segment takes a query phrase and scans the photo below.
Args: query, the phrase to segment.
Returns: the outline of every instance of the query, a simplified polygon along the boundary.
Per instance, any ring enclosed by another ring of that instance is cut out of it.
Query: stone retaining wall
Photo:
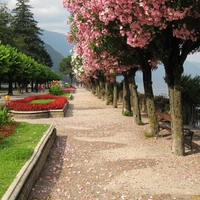
[[[33,154],[17,175],[15,179],[4,195],[2,199],[3,200],[27,200],[31,190],[35,182],[39,176],[44,166],[45,162],[55,140],[56,136],[56,131],[55,126],[51,125],[47,132],[44,135],[36,147]]]

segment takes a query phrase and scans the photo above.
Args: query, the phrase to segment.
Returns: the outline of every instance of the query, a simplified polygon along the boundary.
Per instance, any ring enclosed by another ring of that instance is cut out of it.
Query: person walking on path
[[[57,138],[43,169],[30,194],[29,200],[43,199],[56,200],[64,200],[68,199],[77,200],[112,200],[114,199],[119,200],[123,199],[136,200],[158,199],[167,200],[178,199],[185,200],[194,199],[195,195],[200,195],[200,168],[199,170],[200,156],[198,153],[183,157],[172,157],[170,150],[171,144],[170,136],[157,139],[153,138],[145,138],[144,131],[148,130],[148,118],[143,115],[143,121],[145,125],[139,126],[133,123],[133,118],[121,115],[121,106],[114,108],[109,105],[105,105],[105,101],[100,100],[84,88],[78,88],[72,101],[70,102],[66,117],[39,119],[41,120],[33,119],[27,121],[31,123],[45,123],[55,124],[57,131]]]

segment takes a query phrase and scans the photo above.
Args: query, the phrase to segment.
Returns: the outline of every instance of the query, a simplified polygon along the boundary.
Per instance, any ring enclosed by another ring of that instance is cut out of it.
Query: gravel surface
[[[162,131],[163,137],[158,139],[152,138],[145,138],[143,132],[148,129],[148,120],[145,114],[142,114],[142,118],[145,125],[141,126],[134,124],[132,117],[126,117],[121,114],[121,105],[116,108],[106,105],[105,101],[100,100],[84,88],[78,88],[70,102],[66,118],[33,119],[25,121],[32,123],[46,123],[55,124],[57,131],[57,138],[40,176],[32,189],[29,200],[63,200],[67,199],[76,200],[140,200],[167,200],[178,199],[183,200],[200,199],[200,138],[195,136],[193,142],[194,151],[192,153],[186,142],[186,156],[182,157],[176,157],[171,154],[171,136],[166,131]]]

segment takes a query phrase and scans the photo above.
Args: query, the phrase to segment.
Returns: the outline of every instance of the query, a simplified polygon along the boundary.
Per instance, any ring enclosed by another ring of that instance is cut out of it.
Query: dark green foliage
[[[200,76],[196,76],[193,78],[192,79],[191,75],[183,75],[181,79],[181,85],[183,89],[182,96],[182,97],[185,102],[189,102],[191,104],[200,105]]]
[[[156,110],[159,110],[163,112],[168,113],[170,109],[169,102],[169,98],[167,96],[163,95],[157,95],[159,96],[155,96],[154,99],[155,104],[156,108]]]
[[[74,74],[72,72],[71,57],[71,55],[70,55],[65,58],[63,58],[59,66],[60,73],[61,72],[64,74],[68,74],[71,80],[71,84],[72,82],[72,81]]]
[[[40,29],[41,28],[37,27],[37,23],[34,19],[33,14],[30,10],[32,8],[29,4],[28,6],[29,0],[18,0],[16,4],[16,6],[13,10],[14,15],[11,23],[11,27],[13,28],[17,42],[16,48],[21,52],[22,52],[31,57],[37,62],[50,67],[53,65],[50,55],[46,52],[44,45],[44,42],[38,37],[42,34]]]
[[[14,36],[13,31],[11,27],[9,25],[12,19],[12,16],[10,12],[7,7],[7,2],[2,2],[4,3],[0,3],[0,39],[2,44],[8,44],[13,45],[14,43],[14,38],[13,40]]]

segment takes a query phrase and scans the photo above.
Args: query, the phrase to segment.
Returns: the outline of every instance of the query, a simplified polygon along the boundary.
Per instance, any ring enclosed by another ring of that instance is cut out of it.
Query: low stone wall
[[[68,100],[67,102],[62,110],[58,109],[52,110],[49,111],[49,117],[65,117],[66,112],[69,104]]]
[[[48,110],[40,111],[17,111],[11,110],[10,112],[13,116],[13,118],[20,119],[34,119],[41,118],[58,117],[64,117],[66,114],[67,109],[69,104],[69,102],[67,101],[63,109]]]
[[[46,132],[36,147],[33,154],[17,175],[15,179],[10,186],[4,195],[2,199],[3,200],[27,200],[31,190],[35,182],[38,178],[43,168],[46,161],[48,155],[51,149],[56,137],[56,131],[55,126],[51,125],[47,132]]]
[[[49,118],[49,112],[48,110],[40,111],[17,111],[11,110],[10,113],[12,114],[14,118],[21,119],[30,119],[45,118]]]

